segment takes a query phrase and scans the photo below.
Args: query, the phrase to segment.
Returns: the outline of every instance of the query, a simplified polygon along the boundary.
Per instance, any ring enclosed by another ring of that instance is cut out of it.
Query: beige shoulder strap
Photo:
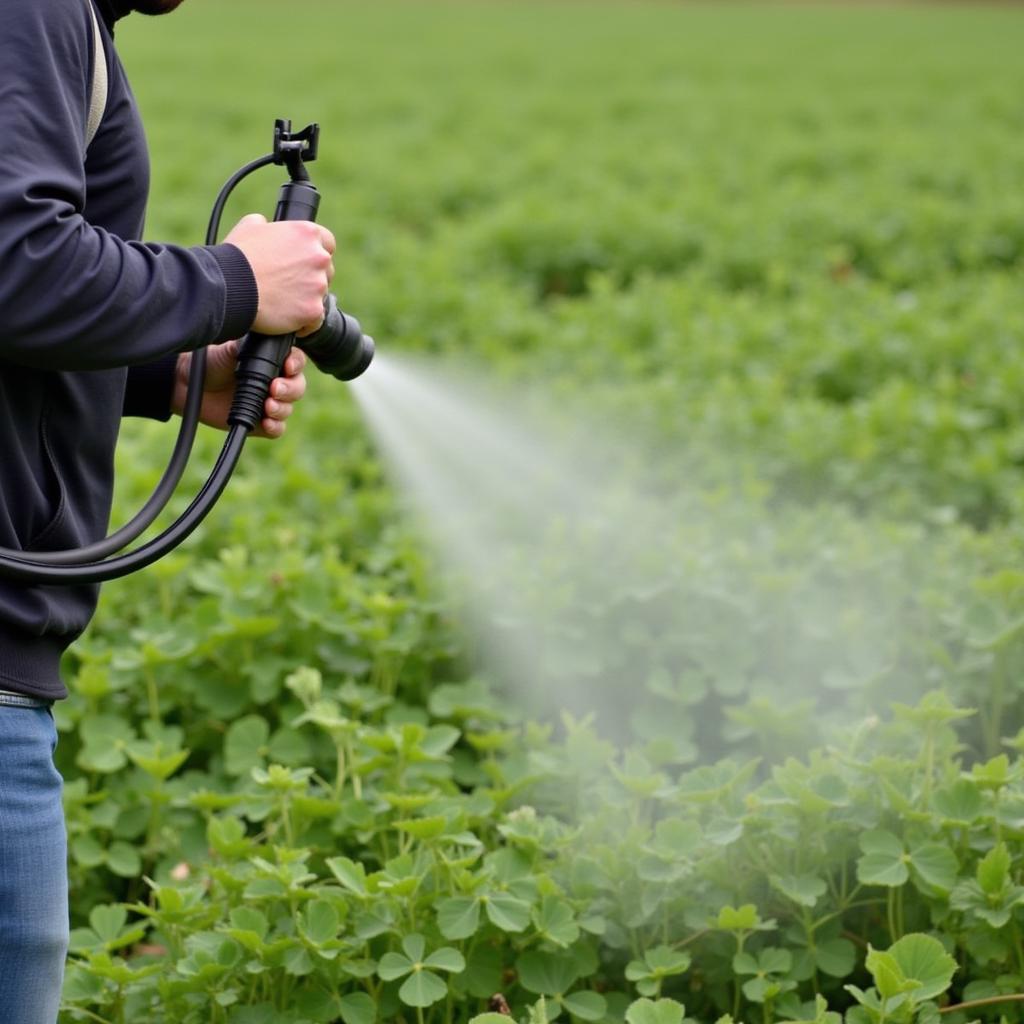
[[[87,0],[91,15],[94,33],[94,63],[85,138],[87,149],[97,133],[107,102],[108,94],[108,84],[105,49],[102,35],[93,4]]]

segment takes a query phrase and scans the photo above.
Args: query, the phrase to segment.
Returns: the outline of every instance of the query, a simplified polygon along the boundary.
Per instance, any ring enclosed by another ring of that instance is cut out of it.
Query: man
[[[232,394],[235,340],[251,328],[270,334],[310,331],[318,325],[333,266],[334,239],[328,230],[309,223],[268,223],[257,214],[244,218],[219,246],[187,248],[139,243],[148,191],[148,158],[138,112],[113,44],[114,23],[132,10],[158,15],[177,8],[182,0],[4,0],[0,9],[0,315],[0,546],[30,551],[81,547],[104,536],[109,524],[114,446],[122,414],[164,418],[181,407],[191,350],[210,345],[210,366],[203,406],[204,422],[223,427]],[[53,1024],[57,1014],[68,930],[65,841],[50,703],[67,695],[58,673],[61,654],[85,627],[96,605],[97,587],[36,587],[0,580],[0,1019],[5,1024]],[[276,437],[305,386],[302,354],[295,351],[272,387],[259,433]],[[98,129],[90,142],[86,131],[96,58],[107,65],[107,98]],[[95,46],[95,12],[103,45]]]

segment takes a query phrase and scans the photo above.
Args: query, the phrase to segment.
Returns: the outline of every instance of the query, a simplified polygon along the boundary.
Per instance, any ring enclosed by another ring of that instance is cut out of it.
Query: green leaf
[[[92,868],[104,863],[107,853],[103,845],[92,834],[86,834],[75,837],[70,844],[70,850],[72,858],[77,865],[84,868]]]
[[[129,762],[123,744],[104,746],[86,743],[76,758],[76,765],[86,771],[107,774],[119,771]]]
[[[956,707],[949,699],[948,695],[940,690],[934,690],[923,695],[915,707],[893,702],[891,706],[896,718],[920,725],[937,725],[971,717],[977,712],[973,709]]]
[[[121,745],[133,739],[135,735],[133,728],[124,718],[113,714],[87,714],[81,719],[78,730],[84,744],[101,748]]]
[[[773,887],[793,901],[802,906],[813,908],[822,895],[827,891],[827,886],[824,880],[817,876],[806,874],[807,875],[771,876],[770,881]]]
[[[405,955],[394,952],[387,952],[381,958],[378,964],[377,971],[380,978],[386,981],[396,980],[412,971],[415,965],[413,961]]]
[[[887,951],[899,965],[905,977],[918,982],[920,987],[913,992],[911,997],[915,1003],[933,999],[947,989],[957,968],[956,961],[947,954],[942,944],[931,936],[919,933],[913,933],[901,938]]]
[[[536,994],[550,996],[561,995],[570,989],[582,972],[572,955],[564,953],[548,954],[533,950],[522,953],[517,959],[516,968],[520,984],[527,990]]]
[[[451,947],[442,947],[429,955],[423,962],[424,967],[436,970],[443,970],[454,973],[460,973],[466,969],[465,959],[459,951]]]
[[[314,969],[313,962],[305,948],[297,945],[287,950],[284,956],[284,966],[287,974],[297,977],[303,977],[312,973]]]
[[[959,779],[947,788],[936,791],[933,802],[936,811],[946,819],[971,825],[980,817],[984,809],[984,802],[981,792],[976,784],[968,779]]]
[[[62,995],[65,1003],[90,1003],[98,1001],[102,995],[104,987],[103,979],[92,973],[82,966],[73,962],[69,962],[66,969]],[[503,1024],[509,1024],[507,1017]]]
[[[1008,922],[1015,908],[1024,896],[1024,890],[1017,890],[1017,887],[1010,886],[1008,891],[995,894],[987,894],[976,881],[969,879],[961,882],[953,890],[949,898],[950,905],[953,909],[971,912],[984,921],[993,929],[1003,929]],[[993,954],[993,958],[1000,959],[1006,954],[1003,951]],[[973,936],[976,942],[981,936]]]
[[[758,973],[759,967],[757,959],[751,953],[745,952],[738,952],[733,956],[732,963],[732,969],[734,973],[741,975],[754,975]]]
[[[377,1017],[377,1007],[375,1001],[365,992],[355,992],[341,996],[339,1003],[340,1013],[344,1024],[375,1024]]]
[[[910,874],[908,865],[909,857],[905,852],[899,839],[890,833],[879,830],[864,833],[860,839],[860,845],[864,855],[857,861],[857,876],[860,883],[896,887],[907,883]]]
[[[484,899],[484,905],[487,916],[492,923],[501,930],[508,932],[520,932],[526,929],[530,922],[530,905],[524,901],[510,895],[498,892],[491,894]]]
[[[828,1003],[822,995],[817,994],[813,1004],[803,1004],[802,1013],[813,1015],[801,1020],[794,1020],[791,1024],[841,1024],[842,1019],[838,1013],[828,1011]]]
[[[1019,776],[1019,767],[1011,771],[1009,759],[1006,754],[1001,754],[982,764],[976,764],[972,766],[969,778],[984,789],[998,790],[1007,785]]]
[[[127,745],[127,752],[132,762],[157,781],[164,781],[176,772],[187,759],[190,753],[190,749],[167,749],[162,741],[133,741]]]
[[[399,991],[399,998],[404,1004],[414,1007],[429,1007],[447,996],[447,984],[439,977],[427,970],[419,970],[411,974]]]
[[[473,897],[453,897],[440,902],[437,907],[437,915],[438,927],[444,937],[451,940],[455,940],[467,938],[474,934],[479,926],[480,914],[480,904],[478,899]]]
[[[672,999],[662,998],[656,1001],[644,998],[635,1001],[629,1006],[626,1012],[626,1024],[682,1024],[685,1011],[684,1006]]]
[[[736,932],[756,930],[761,922],[755,904],[746,904],[738,908],[727,905],[720,910],[717,918],[716,925],[719,929]]]
[[[112,872],[123,878],[136,878],[142,870],[142,862],[140,854],[135,847],[126,842],[118,840],[112,843],[107,853],[107,864]]]
[[[207,837],[212,848],[223,857],[232,858],[241,857],[249,850],[251,843],[246,834],[245,826],[238,818],[232,817],[224,818],[211,818],[207,827]]]
[[[269,725],[262,716],[251,714],[243,717],[233,722],[225,734],[223,746],[226,772],[231,775],[238,776],[248,775],[252,768],[262,765],[267,752],[266,748],[270,733]]]
[[[419,749],[433,759],[439,759],[445,756],[450,749],[458,740],[461,734],[459,729],[446,725],[437,725],[430,728],[423,737],[419,744]]]
[[[758,976],[743,984],[742,991],[746,998],[755,1003],[764,1003],[779,994],[780,988],[776,982],[763,976]]]
[[[326,859],[327,866],[344,887],[358,896],[363,897],[369,896],[366,882],[366,872],[363,865],[343,856]]]
[[[297,730],[289,727],[282,727],[273,733],[267,749],[267,756],[273,761],[294,767],[309,763],[312,752],[311,746],[305,735]]]
[[[250,933],[260,941],[264,940],[269,930],[269,924],[266,916],[256,908],[244,907],[233,908],[229,915],[232,926],[237,930]]]
[[[606,1000],[599,994],[588,991],[569,993],[562,1000],[563,1006],[574,1016],[587,1021],[599,1021],[605,1016],[607,1009]]]
[[[298,988],[290,1002],[290,1009],[311,1024],[337,1024],[339,1011],[338,996],[314,982]]]
[[[648,950],[644,955],[644,961],[651,972],[652,976],[658,978],[672,976],[685,972],[691,966],[691,957],[688,953],[675,950],[668,946],[662,945]]]
[[[89,923],[95,933],[104,944],[114,942],[120,935],[127,920],[127,909],[120,905],[98,905],[91,910],[89,917]]]
[[[495,946],[478,946],[468,951],[466,968],[458,977],[458,987],[460,991],[477,998],[487,998],[500,990],[503,983],[502,978],[505,967],[503,951]]]
[[[835,938],[818,943],[815,952],[815,962],[819,970],[832,977],[841,978],[851,975],[856,965],[856,947],[849,940],[841,938]]]
[[[760,972],[775,974],[785,974],[792,968],[792,955],[789,950],[776,947],[769,947],[762,950],[758,956],[759,968]]]
[[[404,832],[418,839],[425,840],[439,837],[445,833],[448,827],[448,819],[442,815],[428,817],[397,820],[392,824],[399,831]]]
[[[947,894],[956,884],[959,868],[955,854],[949,847],[939,844],[925,844],[910,851],[910,865],[917,875],[928,885]]]
[[[315,899],[309,903],[304,914],[304,934],[314,945],[321,946],[337,937],[340,925],[340,920],[338,912],[334,905],[325,900]]]
[[[569,946],[579,938],[580,930],[575,921],[572,907],[564,901],[554,896],[545,896],[540,907],[534,914],[534,924],[540,934],[556,945],[564,948]]]
[[[422,963],[426,947],[426,943],[424,937],[417,933],[413,933],[406,936],[402,939],[402,947],[407,957],[414,963]]]
[[[1000,842],[981,859],[976,868],[976,878],[981,889],[988,895],[996,895],[1002,892],[1008,880],[1011,863],[1011,859],[1006,843]]]
[[[888,952],[876,950],[869,946],[869,952],[864,965],[871,974],[878,992],[883,998],[888,999],[920,987],[921,983],[915,979],[908,979],[897,960]]]

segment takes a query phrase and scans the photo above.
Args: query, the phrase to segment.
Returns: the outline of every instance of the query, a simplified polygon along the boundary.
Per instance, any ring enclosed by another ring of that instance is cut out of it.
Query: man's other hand
[[[235,392],[235,369],[238,359],[239,341],[234,340],[207,347],[207,365],[200,417],[203,423],[223,430],[228,428],[227,419]],[[264,416],[251,436],[273,438],[282,436],[286,428],[286,421],[293,411],[294,403],[302,398],[306,389],[305,367],[307,355],[298,348],[293,348],[285,361],[283,376],[273,380],[264,408]],[[184,407],[192,353],[181,353],[178,358],[171,410],[180,415]]]

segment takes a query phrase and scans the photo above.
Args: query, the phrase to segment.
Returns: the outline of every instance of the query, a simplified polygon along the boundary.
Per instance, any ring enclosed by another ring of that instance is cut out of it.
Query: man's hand
[[[337,245],[333,234],[327,229],[308,221],[267,222],[261,214],[250,214],[240,220],[223,241],[236,246],[248,260],[256,280],[259,296],[257,316],[250,329],[268,335],[280,335],[295,332],[302,336],[316,331],[323,319],[323,301],[334,273],[333,254]]]
[[[238,357],[239,341],[234,340],[207,347],[207,365],[200,417],[203,423],[221,429],[227,429],[227,420],[235,390],[235,369]],[[285,432],[287,418],[291,415],[295,402],[302,398],[306,389],[306,380],[303,372],[306,361],[305,353],[294,347],[285,361],[284,376],[273,381],[264,409],[264,417],[251,436],[277,438]],[[179,354],[172,400],[172,411],[180,415],[184,407],[192,353]]]

